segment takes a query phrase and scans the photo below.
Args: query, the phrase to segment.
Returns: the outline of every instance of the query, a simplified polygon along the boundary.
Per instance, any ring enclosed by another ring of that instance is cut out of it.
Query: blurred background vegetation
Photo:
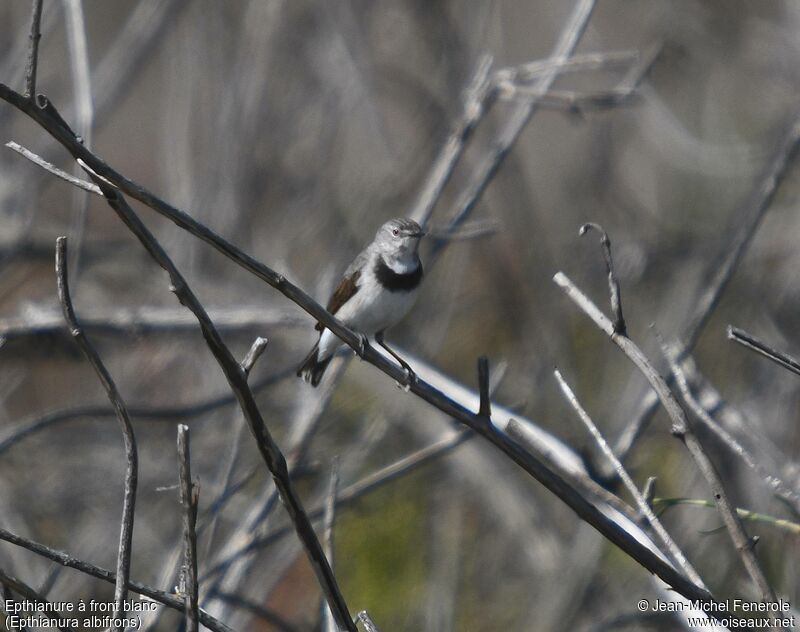
[[[496,69],[548,57],[572,9],[572,1],[289,0],[82,2],[94,114],[82,122],[70,4],[45,0],[38,86],[103,159],[324,301],[344,268],[386,218],[407,215],[461,107],[464,92],[482,54],[491,53]],[[559,366],[605,435],[613,442],[635,413],[646,390],[642,376],[551,282],[562,269],[603,306],[608,302],[598,245],[577,239],[583,221],[601,222],[613,240],[630,334],[663,369],[651,322],[668,338],[677,335],[748,212],[747,201],[795,118],[800,84],[800,5],[792,1],[604,0],[598,2],[577,52],[660,49],[636,99],[624,107],[588,112],[542,110],[533,118],[480,201],[472,220],[497,222],[499,230],[479,239],[451,243],[427,277],[417,307],[387,339],[466,384],[475,384],[475,358],[483,353],[508,368],[495,396],[579,450],[592,452],[591,442],[561,398],[550,371]],[[0,322],[6,335],[0,354],[0,440],[45,413],[107,403],[102,389],[59,321],[52,257],[56,235],[70,235],[73,296],[80,319],[99,321],[88,330],[130,406],[151,413],[134,415],[141,464],[131,577],[170,591],[182,526],[176,484],[175,413],[192,428],[192,471],[200,483],[200,517],[228,483],[252,474],[219,515],[212,537],[200,536],[201,572],[217,562],[272,489],[237,409],[231,403],[200,412],[190,407],[226,395],[227,384],[192,321],[179,309],[163,275],[100,199],[88,200],[10,151],[0,151]],[[367,609],[382,630],[585,630],[635,611],[637,598],[654,596],[645,570],[608,544],[554,497],[479,439],[340,510],[336,530],[337,574],[353,611]],[[242,358],[256,335],[269,337],[269,348],[253,372],[258,396],[267,423],[284,448],[316,419],[297,481],[309,507],[323,499],[333,457],[340,458],[342,487],[450,431],[448,419],[400,390],[371,366],[353,361],[332,392],[312,391],[292,375],[314,337],[312,320],[285,298],[179,229],[143,209],[143,214]],[[798,488],[798,378],[724,340],[728,322],[746,328],[788,351],[800,352],[800,292],[796,166],[790,165],[776,197],[695,350],[696,367],[717,387],[760,459]],[[0,451],[0,525],[108,568],[114,567],[123,484],[122,440],[113,416],[77,413]],[[278,614],[298,630],[313,630],[319,616],[319,589],[294,537],[261,549],[228,590]],[[716,595],[754,596],[726,533],[705,534],[720,524],[713,509],[674,507],[664,521]],[[637,483],[658,475],[658,495],[707,499],[707,487],[660,412],[626,460]],[[57,600],[110,596],[113,588],[3,543],[0,564]],[[800,596],[797,536],[763,525],[749,525],[772,586],[793,604]],[[21,90],[26,56],[29,2],[9,0],[0,4],[0,80]],[[759,480],[709,438],[713,456],[739,506],[782,518],[797,519]],[[483,123],[433,215],[433,225],[444,226],[477,161],[489,151],[512,105],[501,101]],[[0,109],[0,141],[17,140],[66,170],[73,168],[63,149],[5,103]],[[282,629],[209,592],[203,583],[202,603],[238,630]],[[619,69],[572,74],[556,82],[559,89],[589,91],[613,87],[621,76]],[[675,619],[638,619],[628,629],[676,629]],[[153,630],[175,630],[181,617],[170,611],[151,622]],[[286,523],[280,508],[252,528],[266,529]],[[101,323],[125,315],[134,322],[111,328]]]

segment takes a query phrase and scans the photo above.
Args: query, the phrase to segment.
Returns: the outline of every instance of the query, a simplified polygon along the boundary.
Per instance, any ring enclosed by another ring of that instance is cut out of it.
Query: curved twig
[[[138,476],[138,457],[135,436],[124,401],[112,377],[105,367],[101,359],[79,324],[75,315],[69,291],[68,275],[66,266],[67,244],[67,237],[58,237],[56,244],[56,270],[58,285],[58,292],[65,319],[77,344],[94,369],[103,386],[114,409],[123,434],[127,462],[122,516],[117,564],[117,577],[114,596],[115,606],[114,619],[122,619],[124,615],[124,604],[127,594],[127,586],[129,578],[136,492]],[[118,625],[114,628],[121,631],[124,626]]]

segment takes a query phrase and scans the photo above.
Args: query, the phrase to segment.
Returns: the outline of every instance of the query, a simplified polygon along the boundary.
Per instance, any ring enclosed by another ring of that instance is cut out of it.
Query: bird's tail
[[[318,359],[318,351],[319,343],[316,343],[308,355],[301,364],[297,371],[297,376],[301,378],[315,387],[318,385],[323,375],[333,356],[333,355],[321,360]]]

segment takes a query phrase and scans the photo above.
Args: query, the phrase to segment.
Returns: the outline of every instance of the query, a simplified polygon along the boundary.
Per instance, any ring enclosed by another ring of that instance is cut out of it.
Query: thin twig
[[[31,587],[21,580],[7,574],[0,568],[0,584],[9,589],[12,590],[27,600],[42,605],[47,606],[50,602],[38,591]],[[40,613],[55,625],[59,619],[58,614],[54,615],[49,609],[45,608]],[[69,626],[57,626],[59,630],[71,632],[73,628]],[[58,608],[54,611],[58,612]]]
[[[601,237],[601,244],[607,272],[611,310],[614,315],[614,331],[622,335],[626,335],[627,328],[623,315],[622,309],[620,287],[613,263],[611,252],[611,244],[607,233],[599,224],[590,222],[581,226],[579,230],[579,236],[582,236],[592,229],[600,233]]]
[[[15,151],[30,161],[56,176],[81,189],[97,195],[102,195],[101,189],[92,183],[76,177],[60,169],[51,163],[45,160],[38,155],[26,148],[13,141],[8,141],[5,146]]]
[[[612,51],[576,54],[566,59],[552,59],[538,60],[498,70],[495,74],[495,81],[499,84],[511,83],[522,84],[538,79],[545,72],[556,70],[559,75],[601,69],[632,66],[642,57],[638,50],[623,50],[621,51]]]
[[[241,367],[244,373],[245,377],[249,377],[250,372],[255,364],[266,349],[268,344],[268,339],[261,337],[257,337],[245,357],[241,363]]]
[[[774,601],[775,596],[758,564],[749,539],[738,516],[735,512],[719,475],[696,436],[691,429],[685,414],[662,378],[636,344],[628,337],[615,331],[614,325],[589,298],[578,289],[566,275],[559,271],[553,279],[565,292],[570,299],[613,341],[644,375],[657,394],[672,422],[672,433],[683,441],[708,484],[733,543],[758,591],[763,601]]]
[[[516,103],[513,109],[492,145],[492,150],[475,170],[467,186],[458,199],[449,215],[452,225],[457,226],[467,218],[477,204],[524,129],[538,109],[540,97],[550,90],[558,76],[558,64],[568,59],[572,54],[586,29],[597,0],[579,0],[575,5],[565,27],[562,31],[549,59],[555,64],[543,71],[534,84],[535,93],[525,100]],[[434,239],[428,259],[435,260],[445,243]]]
[[[71,556],[66,553],[46,546],[26,538],[17,535],[0,527],[0,539],[28,550],[40,556],[51,560],[64,567],[71,568],[115,585],[117,576],[115,572],[105,569]],[[184,613],[186,608],[183,598],[149,586],[141,583],[129,580],[127,586],[132,591],[145,596],[170,608]],[[231,628],[202,610],[200,610],[200,621],[203,625],[216,632],[234,632]]]
[[[769,486],[775,494],[790,504],[796,513],[800,513],[800,496],[778,477],[771,473],[757,461],[755,457],[725,429],[715,421],[692,393],[685,373],[677,361],[675,348],[662,348],[682,397],[694,415],[699,420],[710,430],[735,454]]]
[[[481,356],[478,360],[478,378],[480,402],[478,415],[489,420],[491,416],[490,383],[489,362],[487,357]]]
[[[224,373],[232,390],[236,395],[255,440],[260,453],[272,476],[276,487],[298,534],[339,627],[352,631],[355,630],[344,599],[311,524],[291,481],[285,459],[270,433],[257,405],[243,370],[223,341],[202,305],[172,261],[154,237],[131,208],[123,196],[102,178],[98,178],[90,171],[90,175],[101,188],[106,200],[151,256],[169,275],[173,290],[180,302],[195,314],[208,346]]]
[[[38,60],[38,53],[39,43],[41,36],[40,28],[43,4],[43,0],[33,0],[32,4],[31,25],[29,37],[29,52],[26,69],[26,78],[25,97],[30,100],[35,100]]]
[[[478,124],[490,109],[494,101],[495,91],[490,76],[492,57],[487,54],[480,57],[477,67],[471,82],[465,93],[463,113],[453,128],[428,174],[427,179],[409,216],[423,226],[427,225],[444,188],[450,179],[457,163]]]
[[[729,325],[727,329],[727,335],[728,339],[754,351],[786,369],[796,374],[800,375],[800,364],[797,360],[785,353],[773,348],[745,331]]]
[[[127,585],[129,579],[136,493],[138,474],[138,455],[134,433],[124,401],[113,379],[96,351],[79,324],[75,315],[70,295],[67,269],[66,265],[67,247],[67,237],[59,237],[56,242],[56,271],[59,297],[67,324],[73,337],[81,350],[94,369],[115,411],[122,431],[125,447],[127,465],[125,478],[123,506],[117,563],[117,578],[114,595],[115,606],[114,619],[122,619],[125,613],[124,604],[127,594]],[[124,626],[116,625],[115,630],[122,630]]]
[[[788,520],[776,518],[776,517],[740,508],[735,509],[741,519],[745,520],[769,524],[777,528],[791,533],[795,535],[800,535],[800,524]],[[653,502],[654,506],[661,507],[660,513],[663,513],[667,508],[678,505],[685,505],[701,507],[714,508],[714,503],[703,499],[677,498],[654,498]]]
[[[380,632],[378,628],[371,619],[366,610],[364,610],[359,612],[356,618],[356,621],[362,623],[366,632]]]
[[[794,118],[785,133],[781,135],[781,144],[766,167],[756,186],[733,219],[734,236],[725,246],[722,254],[709,265],[707,271],[707,281],[696,300],[692,301],[693,311],[680,332],[681,355],[691,353],[712,313],[713,313],[768,210],[781,183],[800,146],[800,113],[795,113]],[[655,392],[649,389],[642,399],[639,408],[617,440],[614,449],[622,461],[626,456],[658,408],[659,400]]]
[[[334,568],[334,527],[339,481],[339,467],[338,458],[334,458],[331,468],[330,482],[327,496],[325,502],[325,508],[323,520],[323,543],[326,556],[332,569]],[[339,632],[331,612],[327,605],[323,603],[322,608],[322,627],[325,632]]]
[[[563,378],[560,372],[556,369],[554,374],[564,395],[568,402],[574,409],[606,457],[610,461],[618,475],[634,499],[640,511],[645,517],[669,553],[671,557],[692,580],[699,585],[704,585],[701,578],[656,516],[646,498],[639,490],[622,464],[616,457],[600,431],[580,403],[570,387]]]
[[[192,483],[189,440],[189,427],[179,423],[177,433],[177,447],[179,462],[180,500],[183,510],[184,569],[182,585],[186,607],[185,614],[186,628],[187,632],[198,632],[198,590],[196,525],[198,502],[198,488]]]

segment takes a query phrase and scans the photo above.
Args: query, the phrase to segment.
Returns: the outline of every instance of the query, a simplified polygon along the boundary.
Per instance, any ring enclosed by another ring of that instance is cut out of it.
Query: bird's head
[[[425,234],[417,222],[411,219],[397,218],[384,223],[376,234],[375,243],[382,256],[388,260],[402,260],[409,258],[416,257],[420,240]]]

